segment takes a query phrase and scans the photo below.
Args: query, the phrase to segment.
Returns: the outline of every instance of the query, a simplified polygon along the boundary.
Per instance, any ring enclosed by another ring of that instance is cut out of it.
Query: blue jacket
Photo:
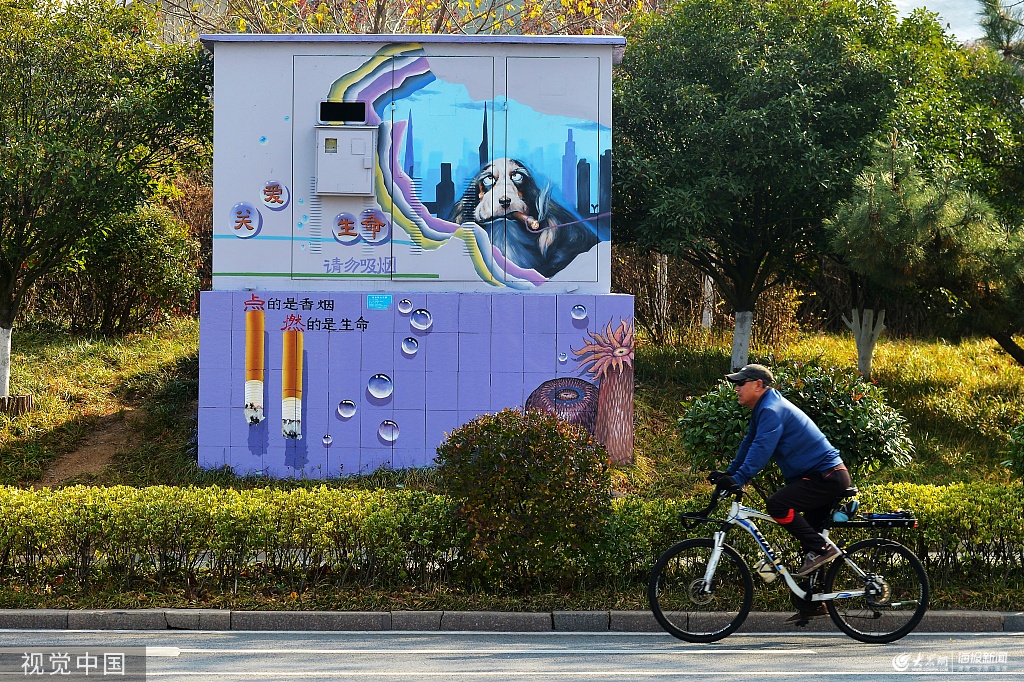
[[[758,474],[767,464],[769,459],[774,459],[779,466],[786,482],[790,483],[810,473],[827,471],[842,463],[839,451],[832,446],[826,437],[808,416],[773,388],[765,392],[754,407],[748,429],[735,457],[727,470],[741,487]]]

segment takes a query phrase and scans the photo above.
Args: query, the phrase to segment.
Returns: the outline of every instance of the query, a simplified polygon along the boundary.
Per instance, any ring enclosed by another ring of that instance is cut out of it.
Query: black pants
[[[851,484],[850,474],[844,467],[826,472],[808,474],[778,490],[768,499],[766,510],[778,523],[800,541],[803,552],[823,553],[826,544],[820,533],[831,505]]]

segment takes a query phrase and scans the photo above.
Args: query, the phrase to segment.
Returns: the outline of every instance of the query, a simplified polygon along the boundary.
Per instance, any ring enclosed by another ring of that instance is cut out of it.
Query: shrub
[[[841,454],[854,477],[862,477],[886,467],[905,467],[912,459],[914,447],[907,434],[907,423],[900,413],[885,402],[883,389],[847,370],[820,367],[810,363],[782,363],[775,366],[776,388],[815,422]],[[733,387],[724,381],[711,392],[682,404],[686,413],[678,420],[683,443],[695,468],[724,468],[733,458],[746,431],[750,412],[738,404]],[[763,472],[767,485],[776,487],[781,484],[781,477],[775,468]]]
[[[1010,430],[1009,435],[1009,442],[1007,447],[1002,454],[1008,458],[1002,462],[1003,466],[1009,467],[1015,476],[1024,477],[1024,421],[1021,421],[1017,426]]]
[[[602,527],[610,512],[610,477],[606,452],[587,432],[544,412],[506,409],[496,414],[481,416],[454,430],[437,451],[438,475],[447,492],[457,500],[457,517],[466,526],[470,538],[466,558],[472,566],[472,578],[492,588],[503,587],[527,591],[532,586],[568,583],[587,575],[586,564],[602,534]]]
[[[37,286],[29,303],[29,322],[41,322],[40,318],[80,331],[97,331],[104,334],[122,334],[143,329],[173,314],[191,311],[199,283],[196,273],[200,246],[186,226],[175,218],[166,208],[145,205],[131,213],[115,216],[106,232],[91,243],[74,271],[63,271],[50,275]]]

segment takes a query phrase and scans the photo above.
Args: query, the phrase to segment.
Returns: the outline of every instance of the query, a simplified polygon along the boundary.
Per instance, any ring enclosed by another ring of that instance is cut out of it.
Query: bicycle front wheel
[[[648,583],[648,600],[654,615],[662,627],[673,636],[689,642],[704,643],[717,641],[736,631],[747,617],[752,605],[753,587],[750,571],[743,559],[731,546],[724,545],[716,567],[710,581],[706,580],[708,564],[714,548],[712,539],[691,539],[680,542],[668,550],[657,560]]]
[[[929,586],[927,575],[918,557],[910,550],[897,542],[876,538],[854,543],[847,551],[847,559],[866,574],[862,577],[843,557],[833,562],[826,575],[825,592],[866,591],[862,597],[839,598],[826,603],[830,616],[839,629],[852,638],[865,643],[888,643],[899,639],[911,632],[920,622],[928,606]]]

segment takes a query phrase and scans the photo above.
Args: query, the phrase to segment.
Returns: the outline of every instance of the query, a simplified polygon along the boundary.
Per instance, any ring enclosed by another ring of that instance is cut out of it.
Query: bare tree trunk
[[[12,339],[12,334],[13,330],[10,328],[0,327],[0,397],[5,397],[9,396],[10,382]]]
[[[873,309],[864,309],[862,318],[858,309],[854,308],[852,312],[852,321],[845,316],[842,317],[843,322],[853,332],[858,353],[858,371],[865,379],[870,379],[873,353],[878,337],[885,328],[884,322],[885,310],[880,310],[876,321]]]
[[[669,298],[668,275],[669,262],[667,254],[655,253],[656,266],[655,271],[655,290],[654,295],[655,301],[654,322],[656,338],[659,343],[666,343],[669,325]]]
[[[631,365],[624,365],[621,370],[610,368],[600,381],[595,432],[595,439],[604,446],[612,463],[616,465],[628,465],[634,462],[633,450],[634,440],[634,373]]]
[[[1024,350],[1014,340],[1011,333],[1007,332],[991,333],[992,338],[1020,365],[1024,365]]]
[[[733,341],[731,366],[734,371],[742,367],[748,363],[749,351],[752,331],[753,311],[737,311],[735,314],[735,323]]]
[[[713,319],[714,297],[714,286],[712,278],[706,274],[703,279],[702,296],[702,308],[701,325],[703,329],[710,330],[712,326]]]

